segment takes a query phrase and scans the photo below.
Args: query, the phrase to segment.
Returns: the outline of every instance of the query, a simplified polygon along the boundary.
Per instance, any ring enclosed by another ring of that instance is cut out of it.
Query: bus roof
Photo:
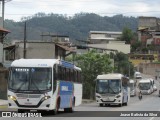
[[[66,67],[70,68],[74,68],[78,70],[81,70],[81,68],[77,67],[73,64],[69,62],[57,59],[20,59],[13,61],[11,65],[11,67],[53,67],[55,63],[56,64],[59,64]]]
[[[151,81],[148,79],[143,79],[138,82],[140,83],[147,83]]]
[[[99,75],[98,74],[97,79],[120,79],[124,76],[122,74],[118,73],[111,73],[107,74]]]

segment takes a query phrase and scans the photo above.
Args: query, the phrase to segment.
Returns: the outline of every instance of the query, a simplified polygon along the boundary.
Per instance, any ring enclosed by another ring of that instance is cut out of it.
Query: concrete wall
[[[155,17],[139,17],[139,19],[138,26],[141,27],[152,27],[157,26],[157,18]]]
[[[157,76],[159,74],[160,77],[160,64],[148,63],[143,63],[145,64],[140,64],[137,69],[139,69],[139,71],[145,74],[152,75],[153,76]]]
[[[29,59],[35,58],[39,59],[38,58],[44,59],[48,58],[46,59],[51,59],[55,58],[55,44],[47,43],[27,43],[26,46],[26,58]],[[16,49],[16,57],[14,58],[18,59],[23,58],[23,50],[24,46],[23,43],[16,43],[16,46],[20,46]]]

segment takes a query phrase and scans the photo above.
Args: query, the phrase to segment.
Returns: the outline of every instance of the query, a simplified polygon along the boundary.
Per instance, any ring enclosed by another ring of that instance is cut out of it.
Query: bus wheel
[[[102,107],[103,107],[103,103],[100,103],[99,106]]]
[[[75,102],[75,100],[73,100],[72,107],[70,108],[64,108],[64,112],[70,113],[74,112]]]
[[[18,113],[21,113],[30,112],[30,110],[18,109]]]
[[[18,109],[18,113],[23,113],[26,112],[22,109]]]
[[[122,107],[122,103],[121,104],[120,102],[119,107]]]
[[[127,106],[128,105],[126,101],[125,106]]]

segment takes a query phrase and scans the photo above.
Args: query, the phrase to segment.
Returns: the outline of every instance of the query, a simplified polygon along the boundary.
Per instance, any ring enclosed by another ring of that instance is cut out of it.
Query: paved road
[[[83,104],[75,108],[75,112],[73,113],[65,113],[61,110],[59,114],[57,115],[48,114],[44,114],[44,117],[40,118],[28,118],[30,119],[39,120],[44,119],[65,120],[77,120],[81,119],[86,120],[90,119],[93,120],[98,120],[102,119],[107,120],[105,119],[118,120],[129,120],[127,119],[136,120],[159,120],[160,118],[158,117],[134,117],[136,118],[130,117],[91,117],[94,116],[100,116],[98,115],[105,116],[110,112],[109,115],[112,114],[116,114],[117,111],[120,111],[120,113],[125,113],[125,111],[134,111],[139,113],[139,111],[155,111],[155,113],[160,114],[160,97],[158,97],[158,89],[157,91],[150,95],[143,95],[143,99],[140,101],[138,98],[138,96],[132,97],[131,98],[129,104],[128,102],[128,106],[119,107],[117,106],[111,106],[99,107],[97,103],[96,105],[96,102],[85,104]],[[13,119],[17,120],[17,118],[5,118],[0,118],[0,120],[7,119]],[[156,81],[157,87],[159,83]],[[82,116],[86,116],[87,117],[82,117]],[[98,111],[97,112],[93,112],[94,111]],[[22,119],[20,118],[18,118],[18,119]],[[89,111],[93,111],[91,112]],[[80,117],[77,117],[78,116]]]

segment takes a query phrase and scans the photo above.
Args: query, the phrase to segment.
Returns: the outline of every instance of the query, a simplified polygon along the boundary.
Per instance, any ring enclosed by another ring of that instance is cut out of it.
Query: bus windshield
[[[149,90],[150,88],[150,83],[139,83],[139,88],[142,90]]]
[[[96,89],[97,93],[104,94],[108,93],[113,94],[118,94],[120,92],[121,88],[121,84],[120,80],[116,79],[118,80],[97,80],[97,84]]]
[[[133,90],[134,88],[134,83],[129,83],[130,90]]]
[[[14,90],[18,92],[19,91],[39,91],[39,92],[43,90],[43,91],[46,90],[50,90],[51,88],[51,68],[11,68],[10,76],[9,81],[9,87],[8,85],[9,89],[10,89]]]

